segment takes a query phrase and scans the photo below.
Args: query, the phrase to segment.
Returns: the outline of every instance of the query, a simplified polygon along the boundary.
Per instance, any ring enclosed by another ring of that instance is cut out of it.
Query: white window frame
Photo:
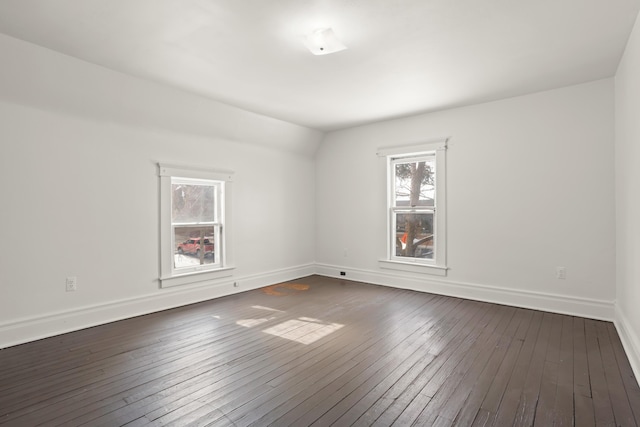
[[[436,140],[414,145],[394,147],[379,148],[377,154],[385,160],[387,193],[386,204],[387,217],[386,238],[386,258],[378,261],[380,268],[416,273],[423,273],[441,276],[446,276],[448,268],[446,261],[447,250],[446,225],[446,154],[448,138],[441,138]],[[395,206],[395,164],[405,162],[410,159],[418,160],[428,156],[435,156],[435,192],[433,208],[411,208]],[[396,235],[395,214],[399,212],[433,212],[434,244],[434,254],[433,259],[402,257],[395,256]]]
[[[233,178],[233,172],[191,167],[159,164],[158,172],[160,179],[160,286],[164,288],[203,282],[211,282],[232,276],[234,267],[231,262],[231,253],[229,249],[231,229],[230,224],[230,201]],[[215,263],[182,268],[174,268],[174,256],[176,245],[174,227],[182,225],[172,223],[172,186],[174,182],[190,184],[211,185],[216,189],[216,212],[215,221],[190,225],[208,226],[219,227],[214,244],[216,256]]]

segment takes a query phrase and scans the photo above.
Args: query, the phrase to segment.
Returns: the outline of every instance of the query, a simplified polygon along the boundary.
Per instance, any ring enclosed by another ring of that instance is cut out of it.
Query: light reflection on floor
[[[284,321],[272,327],[265,329],[262,332],[304,344],[310,344],[342,328],[344,325],[336,323],[326,323],[319,319],[304,317],[300,317],[297,319],[292,319]],[[272,320],[278,317],[272,316],[264,318],[255,318],[241,319],[236,321],[237,325],[249,328],[255,327]],[[262,306],[251,306],[254,308],[274,312],[278,312],[283,313],[283,311]]]
[[[300,318],[298,319],[292,319],[270,328],[263,330],[263,332],[283,338],[298,342],[304,344],[310,344],[318,340],[343,327],[344,325],[333,323],[328,324],[320,322],[313,319],[315,321],[301,320],[306,318]]]
[[[268,307],[257,305],[253,305],[255,306],[251,306],[252,308],[264,310],[276,312],[284,312],[281,310],[275,309]]]

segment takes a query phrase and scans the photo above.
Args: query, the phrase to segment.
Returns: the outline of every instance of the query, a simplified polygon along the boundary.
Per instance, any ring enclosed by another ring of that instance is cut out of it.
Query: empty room
[[[0,267],[0,426],[577,426],[640,426],[640,33],[640,0],[546,0],[529,2],[433,0],[0,0],[0,176],[2,180]]]

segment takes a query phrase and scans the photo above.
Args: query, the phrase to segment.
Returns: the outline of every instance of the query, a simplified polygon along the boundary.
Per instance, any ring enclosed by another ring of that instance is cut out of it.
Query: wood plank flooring
[[[330,426],[637,426],[640,422],[640,390],[612,323],[313,276],[296,281],[105,325],[0,350],[0,426]]]

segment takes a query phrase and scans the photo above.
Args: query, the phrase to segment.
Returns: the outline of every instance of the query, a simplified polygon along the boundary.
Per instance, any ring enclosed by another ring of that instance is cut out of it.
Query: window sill
[[[205,271],[199,271],[181,274],[168,277],[160,278],[160,288],[167,288],[176,286],[192,284],[200,282],[217,280],[233,276],[233,271],[236,267],[226,267],[218,269]]]
[[[415,262],[407,262],[387,260],[379,260],[379,268],[388,269],[407,272],[427,274],[441,276],[446,276],[448,268],[444,266],[429,265]]]

